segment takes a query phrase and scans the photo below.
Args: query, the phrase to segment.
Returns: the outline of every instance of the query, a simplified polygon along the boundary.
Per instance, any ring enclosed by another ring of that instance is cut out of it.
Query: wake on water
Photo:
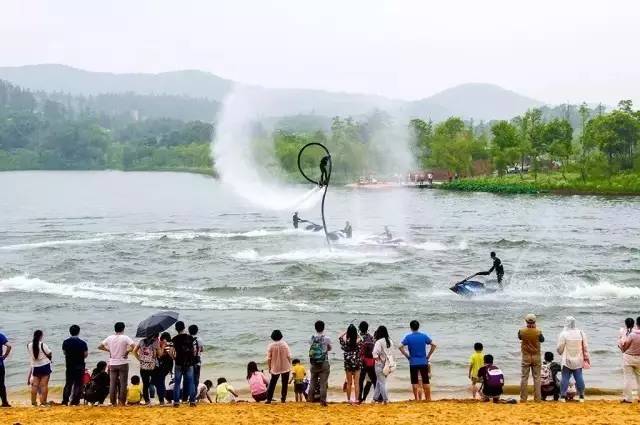
[[[251,101],[251,96],[245,91],[236,87],[225,100],[223,110],[220,118],[211,150],[216,168],[222,182],[233,189],[235,193],[254,204],[266,209],[280,211],[309,210],[319,203],[322,197],[322,192],[318,187],[304,191],[278,182],[266,173],[255,160],[255,154],[252,149],[252,124],[263,115],[260,111],[255,110],[255,103]],[[265,162],[270,158],[260,158]]]

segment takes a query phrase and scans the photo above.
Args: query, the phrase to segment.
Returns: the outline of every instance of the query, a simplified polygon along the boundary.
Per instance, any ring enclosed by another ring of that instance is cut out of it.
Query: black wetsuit
[[[294,214],[292,219],[293,223],[293,226],[296,230],[298,227],[298,225],[300,221],[302,221],[298,216],[297,214]]]
[[[321,174],[319,182],[321,186],[323,186],[327,184],[328,176],[327,170],[326,168],[330,160],[330,156],[325,156],[321,159],[320,163],[319,167],[320,167]]]
[[[347,239],[348,238],[352,238],[352,229],[351,225],[347,225],[343,231],[345,234]]]
[[[496,256],[493,261],[493,265],[490,270],[486,272],[481,272],[477,274],[480,275],[490,275],[494,270],[496,271],[497,279],[499,285],[502,286],[502,282],[504,274],[504,269],[500,259]]]

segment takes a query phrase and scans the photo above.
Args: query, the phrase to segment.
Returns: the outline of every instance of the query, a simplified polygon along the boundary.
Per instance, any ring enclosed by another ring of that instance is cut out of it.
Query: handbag
[[[388,353],[390,354],[387,354],[385,364],[383,368],[383,374],[387,377],[396,370],[397,366],[397,365],[394,358],[392,354]]]
[[[586,350],[585,349],[584,338],[584,334],[581,332],[582,339],[581,340],[583,359],[583,363],[582,368],[587,370],[591,368],[591,363]]]

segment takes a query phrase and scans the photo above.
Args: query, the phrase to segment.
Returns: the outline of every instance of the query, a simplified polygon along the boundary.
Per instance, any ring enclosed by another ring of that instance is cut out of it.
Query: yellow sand
[[[572,403],[532,403],[513,405],[503,405],[466,401],[439,401],[430,403],[403,402],[386,405],[374,405],[351,406],[344,404],[330,404],[326,409],[316,405],[290,403],[270,406],[252,403],[238,403],[234,405],[217,405],[201,404],[194,408],[183,406],[179,408],[167,407],[128,407],[122,408],[100,407],[87,407],[13,408],[0,411],[0,424],[161,424],[165,425],[190,423],[207,424],[257,424],[261,423],[313,425],[338,424],[392,424],[396,423],[415,424],[472,424],[476,425],[495,424],[536,424],[599,425],[640,423],[640,403],[622,405],[615,401],[588,401],[584,404]]]

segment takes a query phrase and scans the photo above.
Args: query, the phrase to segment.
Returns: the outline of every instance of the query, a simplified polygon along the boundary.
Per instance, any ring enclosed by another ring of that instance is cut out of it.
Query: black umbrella
[[[157,333],[159,334],[167,329],[172,325],[177,322],[179,313],[171,311],[165,311],[154,314],[146,319],[139,323],[136,334],[136,337],[145,337],[153,335]]]

